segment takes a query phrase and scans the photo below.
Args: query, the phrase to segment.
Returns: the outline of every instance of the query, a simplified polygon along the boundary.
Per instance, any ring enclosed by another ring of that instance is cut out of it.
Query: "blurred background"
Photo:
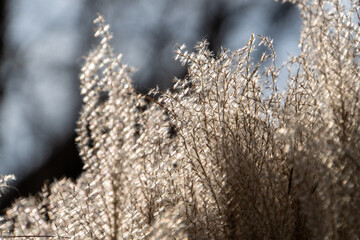
[[[211,50],[215,52],[222,46],[231,50],[243,47],[253,33],[273,37],[279,66],[290,56],[299,53],[297,46],[301,27],[301,21],[298,9],[289,3],[282,4],[267,0],[101,0],[51,0],[0,0],[0,174],[15,174],[17,180],[14,185],[18,191],[10,191],[0,202],[0,210],[8,205],[14,198],[38,191],[43,184],[65,176],[74,179],[81,173],[82,163],[78,156],[75,140],[76,123],[81,107],[78,78],[84,57],[97,44],[93,37],[95,27],[93,21],[98,13],[102,14],[114,34],[112,44],[116,53],[123,53],[123,62],[138,69],[133,76],[134,83],[138,90],[145,93],[157,85],[161,88],[169,87],[174,77],[183,77],[187,70],[174,60],[173,50],[177,43],[184,44],[191,50],[195,43],[205,38],[209,41]],[[286,88],[286,81],[284,76],[280,86]]]

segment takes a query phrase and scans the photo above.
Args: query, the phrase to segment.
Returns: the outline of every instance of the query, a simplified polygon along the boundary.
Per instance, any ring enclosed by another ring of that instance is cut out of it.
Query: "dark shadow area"
[[[70,179],[76,181],[77,177],[81,174],[83,166],[83,162],[79,156],[79,153],[75,143],[75,134],[66,141],[55,148],[52,153],[47,160],[40,168],[36,169],[30,174],[20,180],[16,184],[15,188],[16,190],[9,188],[5,195],[0,202],[0,209],[2,210],[5,208],[9,207],[14,199],[21,197],[25,197],[36,193],[41,190],[41,189],[46,181],[48,184],[53,183],[55,179],[60,179],[65,177]]]

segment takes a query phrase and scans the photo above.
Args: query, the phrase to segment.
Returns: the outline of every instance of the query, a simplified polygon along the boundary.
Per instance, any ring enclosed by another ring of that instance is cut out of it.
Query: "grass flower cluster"
[[[289,73],[287,90],[279,92],[277,85],[280,69],[276,64],[276,55],[271,39],[253,34],[244,47],[233,52],[223,49],[216,55],[209,51],[207,41],[200,41],[193,52],[186,51],[185,46],[176,46],[176,59],[189,68],[185,79],[175,79],[173,88],[165,91],[155,89],[144,95],[134,90],[131,80],[131,68],[122,63],[121,56],[115,55],[110,45],[111,34],[101,15],[95,21],[98,27],[95,36],[100,39],[99,45],[87,57],[80,76],[83,107],[77,129],[80,154],[85,164],[83,173],[76,182],[64,179],[44,188],[41,194],[17,201],[2,219],[0,227],[2,236],[25,237],[41,236],[62,239],[360,239],[360,63],[360,13],[358,3],[350,0],[343,6],[339,0],[296,1],[302,13],[303,28],[300,40],[301,53],[287,62]],[[259,45],[264,45],[267,50],[258,61],[254,61],[254,52]]]

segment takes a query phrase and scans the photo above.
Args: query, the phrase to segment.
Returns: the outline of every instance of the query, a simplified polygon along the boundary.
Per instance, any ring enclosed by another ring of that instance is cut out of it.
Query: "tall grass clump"
[[[355,1],[347,1],[347,6],[336,0],[312,1],[297,1],[302,14],[303,28],[300,40],[301,53],[291,58],[287,64],[289,71],[288,88],[280,93],[277,86],[280,70],[276,63],[276,55],[271,39],[251,34],[245,47],[232,52],[222,48],[217,55],[209,51],[206,40],[199,42],[192,53],[179,45],[175,49],[176,59],[189,68],[185,79],[175,79],[173,88],[165,91],[155,89],[146,94],[139,93],[132,87],[131,76],[132,69],[121,62],[121,55],[115,55],[110,45],[111,34],[101,15],[95,21],[98,27],[95,36],[100,38],[100,43],[87,57],[80,76],[83,107],[77,127],[80,154],[85,164],[83,173],[75,182],[65,179],[44,187],[43,192],[29,198],[17,200],[2,218],[0,224],[1,236],[12,237],[74,239],[360,239],[360,154],[359,27],[359,7]],[[267,50],[258,61],[254,61],[254,52],[259,45],[264,45]]]

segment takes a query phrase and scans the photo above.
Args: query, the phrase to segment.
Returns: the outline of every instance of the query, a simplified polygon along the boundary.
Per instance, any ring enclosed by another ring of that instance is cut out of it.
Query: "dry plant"
[[[14,180],[15,180],[15,176],[13,175],[6,175],[4,176],[0,176],[0,198],[3,191],[4,191],[9,187],[8,183]]]
[[[280,70],[276,64],[276,56],[271,39],[253,35],[242,49],[232,52],[222,49],[216,56],[208,50],[208,43],[204,40],[195,45],[195,52],[187,52],[182,45],[176,48],[176,59],[189,68],[185,79],[175,79],[173,88],[164,92],[154,89],[146,95],[138,93],[132,86],[130,75],[133,70],[121,62],[121,57],[114,54],[110,44],[112,36],[102,17],[95,20],[98,26],[95,36],[100,38],[100,44],[86,59],[80,79],[84,105],[78,124],[78,146],[85,165],[83,173],[75,183],[64,179],[44,188],[42,193],[29,198],[18,200],[2,219],[0,227],[2,238],[6,238],[111,239],[360,239],[360,148],[359,33],[359,9],[354,1],[344,7],[337,0],[319,1],[297,1],[303,17],[303,29],[300,41],[301,53],[288,61],[289,73],[288,88],[282,92],[277,91],[277,82]],[[268,49],[257,62],[252,58],[257,45],[263,45]]]

